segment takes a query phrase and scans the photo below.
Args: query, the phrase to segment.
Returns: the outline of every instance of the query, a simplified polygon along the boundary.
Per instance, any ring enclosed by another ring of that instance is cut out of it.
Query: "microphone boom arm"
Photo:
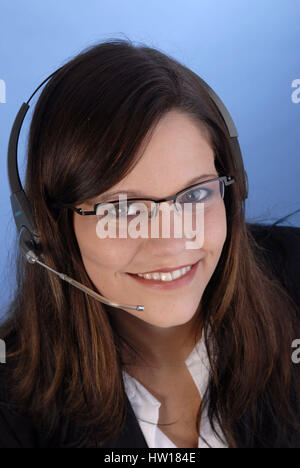
[[[62,280],[66,281],[97,300],[113,307],[118,307],[131,310],[144,311],[144,306],[140,305],[135,306],[127,305],[120,304],[112,302],[85,286],[65,274],[59,272],[53,269],[49,266],[40,261],[32,251],[26,253],[27,259],[30,257],[30,263],[37,263],[51,271],[59,276]]]

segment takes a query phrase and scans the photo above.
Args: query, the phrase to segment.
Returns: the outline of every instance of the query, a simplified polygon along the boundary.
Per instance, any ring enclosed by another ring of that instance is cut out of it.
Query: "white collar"
[[[155,447],[158,427],[159,411],[161,404],[143,385],[123,370],[122,372],[125,390],[141,428],[144,434],[149,447]],[[202,398],[208,385],[210,369],[209,361],[203,335],[197,343],[185,362],[189,370]],[[203,420],[207,421],[206,414],[203,414]],[[199,446],[202,444],[199,437]],[[208,424],[203,425],[203,430]]]

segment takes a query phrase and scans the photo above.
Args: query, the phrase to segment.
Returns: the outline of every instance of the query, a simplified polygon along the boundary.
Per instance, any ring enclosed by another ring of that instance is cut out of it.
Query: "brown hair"
[[[96,291],[84,267],[73,228],[73,211],[69,209],[104,192],[117,183],[133,168],[142,153],[141,148],[159,119],[169,110],[178,109],[192,116],[208,131],[215,154],[215,163],[218,174],[235,176],[236,182],[225,193],[227,220],[227,236],[220,260],[202,298],[198,324],[202,323],[212,369],[209,387],[209,418],[218,421],[231,447],[237,447],[237,428],[244,414],[250,415],[247,445],[252,443],[259,423],[261,395],[268,395],[276,436],[290,426],[297,427],[298,414],[294,414],[289,397],[296,384],[291,369],[291,342],[295,339],[296,307],[277,281],[271,277],[259,253],[259,248],[246,228],[243,196],[244,184],[226,126],[195,73],[162,52],[142,45],[136,47],[128,40],[110,40],[88,48],[64,65],[47,83],[36,104],[30,128],[25,190],[32,205],[41,239],[46,263]],[[124,424],[126,412],[126,397],[123,384],[119,337],[113,327],[106,307],[41,267],[30,264],[19,253],[16,259],[17,271],[17,291],[9,309],[9,318],[2,336],[13,331],[15,339],[11,354],[15,359],[12,390],[15,401],[24,408],[51,433],[57,428],[62,415],[88,427],[97,427],[96,436],[101,444],[113,438]],[[196,421],[199,430],[201,407]]]

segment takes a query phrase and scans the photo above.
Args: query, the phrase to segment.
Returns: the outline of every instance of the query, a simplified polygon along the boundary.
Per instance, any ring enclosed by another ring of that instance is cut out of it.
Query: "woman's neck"
[[[119,343],[122,362],[125,366],[146,367],[150,367],[154,369],[161,370],[181,367],[185,365],[185,361],[202,335],[202,329],[199,319],[199,313],[195,314],[190,321],[184,324],[165,328],[152,325],[127,312],[110,310],[109,315],[111,323],[119,339]],[[132,350],[137,350],[137,354]]]

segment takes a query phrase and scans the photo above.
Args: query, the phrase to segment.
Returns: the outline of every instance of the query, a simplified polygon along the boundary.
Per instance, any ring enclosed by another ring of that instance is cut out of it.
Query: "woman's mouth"
[[[200,260],[193,265],[189,265],[182,268],[171,270],[173,271],[154,272],[142,274],[143,273],[136,274],[128,273],[130,276],[141,284],[149,287],[161,289],[172,289],[180,287],[189,284],[192,280],[196,272],[198,266],[200,262]]]

